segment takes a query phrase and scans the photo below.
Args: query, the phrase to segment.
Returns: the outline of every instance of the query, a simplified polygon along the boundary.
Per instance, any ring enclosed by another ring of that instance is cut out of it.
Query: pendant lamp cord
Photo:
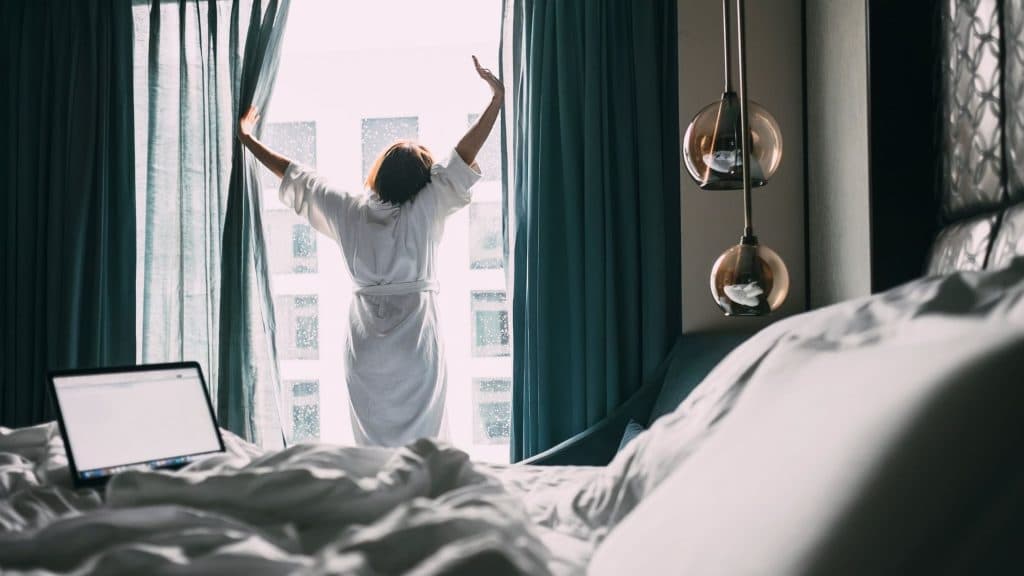
[[[736,0],[737,10],[737,22],[739,69],[739,87],[741,126],[741,132],[743,136],[742,154],[744,216],[744,239],[753,237],[753,231],[751,201],[751,185],[750,156],[751,140],[749,128],[748,107],[748,100],[746,90],[746,61],[744,0]]]
[[[730,0],[723,0],[723,26],[724,48],[724,92],[732,92],[731,65],[732,59],[730,29]]]

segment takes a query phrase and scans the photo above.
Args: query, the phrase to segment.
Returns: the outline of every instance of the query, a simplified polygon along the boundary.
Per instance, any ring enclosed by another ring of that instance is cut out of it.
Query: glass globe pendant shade
[[[789,286],[789,278],[788,271],[782,259],[770,248],[758,244],[756,238],[746,237],[741,242],[722,253],[714,263],[710,277],[710,286],[713,297],[726,316],[756,316],[765,315],[781,306],[788,294]]]
[[[743,189],[741,121],[740,100],[733,91],[723,93],[722,99],[703,108],[693,119],[686,130],[683,141],[683,156],[687,171],[702,190],[736,190]],[[782,134],[778,123],[768,111],[756,102],[749,101],[749,123],[751,135],[751,184],[755,187],[762,186],[773,176],[782,159]]]

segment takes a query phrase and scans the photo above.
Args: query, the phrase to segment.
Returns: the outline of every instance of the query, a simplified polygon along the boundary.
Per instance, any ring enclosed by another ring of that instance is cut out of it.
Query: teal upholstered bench
[[[705,377],[712,368],[733,349],[750,336],[751,332],[687,333],[679,337],[652,380],[644,385],[625,403],[608,416],[582,432],[541,453],[523,461],[524,464],[545,465],[587,465],[602,466],[613,460],[626,427],[631,419],[648,427],[658,418],[673,411]]]

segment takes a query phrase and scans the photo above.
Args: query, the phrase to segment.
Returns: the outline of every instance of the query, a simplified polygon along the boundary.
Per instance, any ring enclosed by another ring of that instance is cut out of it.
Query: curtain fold
[[[221,269],[222,282],[219,344],[221,375],[218,390],[217,412],[220,424],[247,439],[267,447],[283,445],[283,434],[280,420],[279,386],[272,293],[261,217],[260,188],[255,160],[235,138],[233,144],[227,210],[224,229],[224,251]],[[234,118],[253,104],[266,111],[277,70],[281,43],[290,0],[269,0],[265,11],[261,10],[261,2],[256,0],[252,6],[243,59],[235,69],[239,93]],[[257,136],[262,130],[262,123],[257,129]]]
[[[0,67],[0,147],[2,187],[0,228],[0,424],[13,427],[34,424],[55,417],[46,386],[46,372],[51,369],[133,363],[135,356],[135,208],[132,100],[132,22],[128,0],[0,2],[0,32],[4,55]]]
[[[203,365],[221,424],[246,439],[272,447],[281,443],[277,410],[276,356],[273,346],[273,320],[259,214],[259,190],[251,158],[244,155],[234,133],[239,112],[252,102],[265,107],[276,70],[276,55],[289,1],[232,0],[228,2],[209,0],[156,1],[135,7],[135,104],[138,189],[146,192],[140,195],[137,226],[143,243],[138,255],[139,280],[138,305],[141,312],[137,328],[141,362],[196,360]]]
[[[508,242],[512,287],[514,365],[512,455],[514,461],[534,455],[599,421],[650,378],[680,330],[680,213],[676,9],[674,0],[619,2],[612,0],[510,0],[506,2],[503,62],[506,81],[513,85],[507,134],[511,137]]]

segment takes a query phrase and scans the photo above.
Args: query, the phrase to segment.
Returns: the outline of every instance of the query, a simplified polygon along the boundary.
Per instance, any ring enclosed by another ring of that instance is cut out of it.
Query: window
[[[315,273],[317,270],[317,261],[316,254],[317,246],[316,237],[312,229],[308,224],[300,223],[292,223],[292,257],[291,268],[294,273]]]
[[[311,274],[318,272],[319,264],[316,232],[301,218],[290,210],[265,209],[263,223],[271,274]],[[281,203],[275,198],[266,200],[279,204]],[[265,191],[264,196],[270,196]],[[276,187],[273,193],[276,196]]]
[[[318,316],[300,316],[296,318],[295,340],[297,348],[304,350],[310,350],[314,352],[318,351],[318,340],[317,336],[318,330]]]
[[[499,202],[476,202],[470,205],[469,222],[470,269],[499,269],[503,267],[501,208]]]
[[[314,295],[304,295],[300,296],[278,296],[275,300],[275,311],[278,322],[278,357],[283,360],[302,359],[316,359],[319,355],[319,326],[318,297]]]
[[[320,440],[320,413],[319,382],[315,380],[306,380],[304,381],[285,381],[283,389],[291,391],[290,406],[292,433],[292,442],[311,440]]]
[[[334,0],[306,0],[292,3],[272,101],[265,114],[264,140],[317,169],[331,184],[356,194],[364,193],[365,175],[381,151],[396,139],[415,139],[429,148],[437,162],[446,162],[452,149],[489,100],[490,91],[474,72],[469,54],[476,54],[486,66],[497,67],[502,0],[419,2],[412,0],[375,0],[371,2],[338,2]],[[477,459],[508,462],[509,389],[476,382],[511,380],[502,247],[500,138],[495,130],[477,159],[486,177],[473,188],[473,204],[449,217],[437,255],[437,277],[443,289],[436,295],[447,360],[447,406],[451,442]],[[278,200],[278,179],[267,176],[263,185],[262,210],[276,306],[277,346],[282,386],[282,415],[292,438],[318,436],[323,442],[352,443],[352,437],[343,362],[352,284],[341,251],[288,209]],[[309,388],[295,389],[294,383],[316,381],[317,407],[298,403]],[[386,34],[365,22],[388,22]],[[302,428],[299,422],[318,421],[317,428]]]
[[[271,148],[280,152],[285,156],[305,165],[316,167],[316,123],[307,121],[295,122],[267,123],[264,127],[260,139]],[[261,165],[260,170],[260,181],[264,188],[278,189],[279,180],[270,171]]]
[[[473,356],[509,356],[508,314],[505,293],[500,291],[474,291],[472,294]]]
[[[373,163],[382,151],[398,139],[413,140],[419,140],[419,128],[418,117],[398,117],[396,118],[366,118],[362,120],[362,173],[364,181]]]
[[[500,164],[500,130],[497,126],[491,133],[477,157],[476,161],[482,172],[482,180],[487,181],[500,181],[502,172]],[[473,113],[468,115],[468,125],[471,126],[480,118],[480,113]]]
[[[511,404],[510,400],[511,386],[511,378],[474,378],[473,382],[474,402],[474,442],[481,444],[508,444],[510,437],[511,415]]]
[[[316,235],[306,222],[278,200],[277,193],[280,181],[265,168],[260,167],[260,180],[264,198],[264,212],[263,221],[269,255],[269,262],[272,274],[308,274],[317,272],[318,266]],[[269,123],[265,127],[261,139],[271,147],[288,157],[309,166],[316,166],[316,123],[310,121]],[[291,238],[291,243],[286,242],[285,238]]]

